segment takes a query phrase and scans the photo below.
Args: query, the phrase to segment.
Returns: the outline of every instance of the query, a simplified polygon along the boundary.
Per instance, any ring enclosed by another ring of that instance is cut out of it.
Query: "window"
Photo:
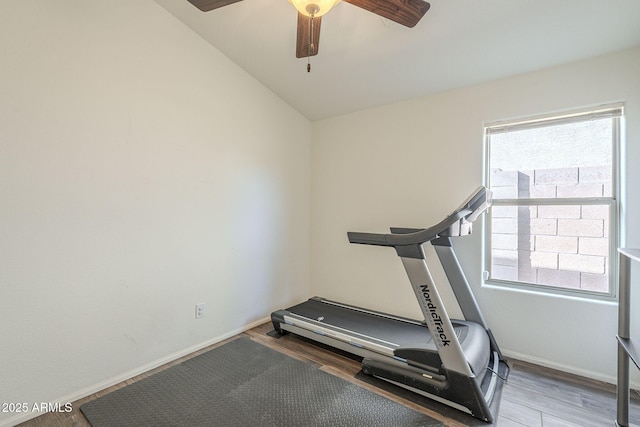
[[[613,296],[615,273],[615,253],[618,232],[617,179],[617,158],[623,109],[618,105],[585,112],[515,122],[494,124],[485,127],[487,174],[488,186],[493,192],[493,204],[487,219],[487,245],[485,267],[490,282],[506,286],[533,287],[555,292]]]

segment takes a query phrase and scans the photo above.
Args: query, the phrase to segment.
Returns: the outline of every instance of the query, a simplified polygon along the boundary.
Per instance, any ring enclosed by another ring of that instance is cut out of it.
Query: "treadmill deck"
[[[400,347],[419,347],[428,350],[436,351],[431,335],[425,323],[402,317],[398,317],[322,299],[316,297],[294,306],[286,310],[296,317],[300,316],[329,329],[337,329],[344,330],[355,336],[370,338],[375,341],[387,343],[389,348],[394,349]],[[464,321],[452,320],[458,339],[463,347],[470,328],[477,325]]]

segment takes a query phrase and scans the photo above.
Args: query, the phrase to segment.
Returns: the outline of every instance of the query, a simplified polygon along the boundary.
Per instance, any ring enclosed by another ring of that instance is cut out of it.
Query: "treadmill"
[[[500,380],[506,379],[508,368],[462,270],[452,247],[452,239],[471,234],[473,222],[491,205],[491,191],[481,186],[461,205],[441,222],[427,229],[391,228],[390,234],[348,232],[349,243],[393,247],[402,261],[425,319],[421,321],[387,314],[316,297],[284,310],[275,311],[271,316],[274,328],[281,336],[289,332],[362,357],[362,372],[384,380],[470,414],[479,419],[489,422],[495,420],[490,407]],[[450,320],[427,265],[423,245],[428,242],[433,246],[464,316],[465,320]]]

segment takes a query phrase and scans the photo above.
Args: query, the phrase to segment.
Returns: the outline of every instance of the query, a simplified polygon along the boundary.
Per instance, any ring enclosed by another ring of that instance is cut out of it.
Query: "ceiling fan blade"
[[[422,0],[344,0],[349,3],[410,28],[415,26],[430,8],[430,3]]]
[[[318,54],[321,21],[322,17],[317,17],[313,18],[313,36],[311,40],[312,48],[311,52],[309,52],[310,44],[310,36],[311,26],[310,24],[311,18],[300,13],[298,13],[297,31],[296,54],[296,58],[302,58],[310,56],[314,56]]]
[[[205,12],[209,11],[225,6],[241,1],[242,0],[188,0],[190,3],[202,11]]]

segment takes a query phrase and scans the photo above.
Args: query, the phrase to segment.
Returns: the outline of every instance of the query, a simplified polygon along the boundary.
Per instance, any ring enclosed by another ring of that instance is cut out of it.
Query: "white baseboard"
[[[172,354],[121,374],[62,397],[53,400],[52,403],[58,402],[62,405],[68,402],[73,402],[105,389],[141,374],[149,371],[207,347],[239,334],[267,322],[271,320],[270,317],[265,317],[242,327]],[[11,427],[26,421],[37,417],[44,414],[41,412],[25,412],[0,422],[0,427]]]
[[[610,384],[617,385],[617,377],[602,374],[597,372],[581,369],[575,367],[557,363],[544,359],[534,357],[509,350],[503,350],[502,352],[506,359],[511,358],[541,366],[576,375]],[[635,381],[631,381],[630,385],[632,389],[640,390],[640,383],[636,383]]]

